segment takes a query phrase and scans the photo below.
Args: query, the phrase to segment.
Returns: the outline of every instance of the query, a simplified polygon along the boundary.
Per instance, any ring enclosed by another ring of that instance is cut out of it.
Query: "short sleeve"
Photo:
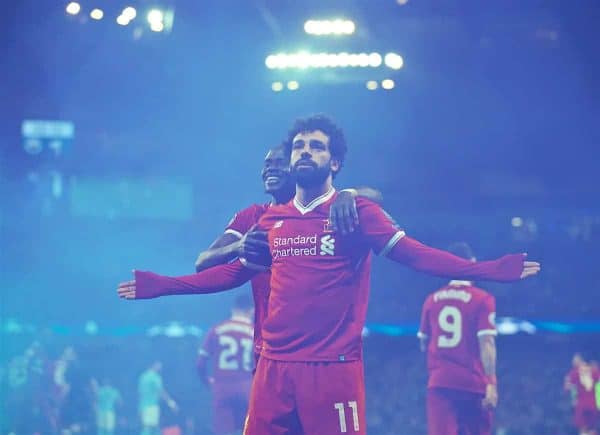
[[[496,322],[495,323],[496,309],[496,302],[494,297],[487,294],[478,308],[477,317],[477,336],[479,337],[485,335],[497,335]]]
[[[257,204],[247,208],[236,213],[229,222],[226,227],[224,232],[227,234],[232,234],[240,238],[249,231],[251,227],[257,223],[258,217],[257,208],[258,208]]]
[[[387,254],[405,234],[398,226],[388,213],[387,213],[377,204],[364,198],[360,197],[356,199],[361,231],[369,246],[379,255],[383,256]]]
[[[422,310],[419,330],[417,334],[418,338],[423,339],[429,338],[431,334],[431,331],[429,319],[429,308],[430,302],[429,304],[430,299],[428,298],[423,305]]]

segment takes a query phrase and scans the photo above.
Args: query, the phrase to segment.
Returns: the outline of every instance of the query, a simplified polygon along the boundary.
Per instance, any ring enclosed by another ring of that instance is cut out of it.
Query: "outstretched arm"
[[[252,278],[257,272],[243,266],[240,261],[230,264],[218,266],[196,274],[177,277],[169,277],[145,271],[135,271],[135,280],[120,283],[117,290],[119,297],[126,299],[149,299],[167,295],[200,294],[216,293],[238,287]]]
[[[540,270],[540,263],[525,260],[527,254],[512,254],[506,255],[496,260],[473,262],[459,257],[442,250],[427,246],[412,238],[405,236],[403,232],[396,233],[400,238],[390,250],[387,256],[393,260],[403,263],[416,270],[441,277],[468,279],[473,280],[477,279],[504,282],[516,281],[537,274]]]

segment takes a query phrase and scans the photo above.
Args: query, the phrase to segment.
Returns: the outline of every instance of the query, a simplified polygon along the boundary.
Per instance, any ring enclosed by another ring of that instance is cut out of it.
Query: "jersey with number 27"
[[[495,318],[495,298],[483,290],[473,286],[469,281],[451,281],[450,284],[429,295],[424,304],[422,312],[419,336],[428,339],[427,362],[429,376],[428,387],[440,387],[480,393],[485,393],[486,379],[480,356],[479,342],[478,338],[484,335],[496,335]]]
[[[222,383],[237,383],[242,382],[250,378],[254,363],[253,352],[253,340],[254,328],[250,321],[242,317],[233,317],[212,328],[207,334],[203,345],[199,352],[200,356],[211,359],[212,376],[217,384]]]

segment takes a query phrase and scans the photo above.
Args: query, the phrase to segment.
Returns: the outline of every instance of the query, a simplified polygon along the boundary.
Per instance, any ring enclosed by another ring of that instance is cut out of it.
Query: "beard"
[[[330,165],[329,161],[325,166],[314,166],[310,169],[308,168],[304,168],[298,169],[295,165],[292,169],[292,173],[295,179],[297,184],[301,187],[306,188],[311,188],[319,186],[323,184],[327,179],[331,173]]]

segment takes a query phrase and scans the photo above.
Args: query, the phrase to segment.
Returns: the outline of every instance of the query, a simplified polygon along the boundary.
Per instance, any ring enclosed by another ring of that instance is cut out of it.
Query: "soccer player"
[[[600,412],[596,404],[596,395],[595,388],[597,383],[600,382],[600,372],[585,361],[580,354],[575,354],[572,361],[572,368],[565,378],[565,389],[574,393],[575,402],[574,405],[574,424],[578,430],[580,435],[597,435],[598,433],[596,429],[600,420]]]
[[[142,435],[149,435],[160,434],[160,400],[163,399],[172,410],[177,410],[177,405],[164,388],[161,373],[163,364],[159,361],[155,361],[149,368],[140,375],[138,383],[139,405],[139,409],[142,427]]]
[[[235,301],[230,319],[220,323],[209,331],[200,350],[197,364],[198,372],[202,380],[211,388],[213,397],[213,430],[216,435],[231,435],[242,431],[245,417],[247,412],[250,389],[252,381],[253,357],[253,340],[254,334],[252,321],[253,309],[253,303],[247,295],[240,295]],[[209,365],[212,370],[208,373]]]
[[[268,152],[264,160],[264,164],[261,174],[264,186],[264,191],[273,198],[270,202],[262,204],[254,204],[236,213],[227,226],[225,230],[210,246],[207,250],[200,253],[196,261],[195,266],[197,272],[207,269],[216,265],[225,264],[239,257],[244,258],[259,255],[266,245],[263,232],[254,232],[254,228],[263,214],[272,206],[285,204],[293,198],[295,191],[295,181],[290,172],[290,155],[282,143]],[[381,204],[381,193],[376,190],[366,187],[342,190],[332,205],[330,211],[330,222],[343,233],[352,233],[358,224],[355,197],[360,196],[370,199]],[[270,285],[270,271],[265,271],[252,277],[251,284],[255,308],[254,327],[254,358],[257,362],[261,346],[261,334],[262,322],[266,315]]]
[[[423,306],[418,335],[422,352],[427,351],[427,364],[429,375],[427,395],[428,435],[456,435],[460,434],[481,435],[491,434],[492,409],[496,407],[498,399],[496,383],[496,352],[495,337],[497,333],[495,325],[495,298],[485,291],[474,286],[471,281],[452,280],[450,283],[428,296]],[[466,259],[476,261],[470,248],[466,243],[456,243],[449,248],[449,252]]]
[[[94,378],[92,381],[92,389],[95,395],[96,401],[95,407],[96,409],[96,422],[98,435],[111,435],[114,433],[116,425],[116,405],[119,405],[123,403],[121,394],[111,383],[108,379],[105,378],[100,386]]]
[[[262,327],[263,345],[252,388],[245,435],[258,435],[300,433],[311,434],[366,433],[361,331],[365,323],[370,279],[371,251],[422,272],[454,278],[511,281],[534,275],[541,269],[539,263],[524,260],[525,254],[508,255],[494,261],[472,262],[425,245],[407,236],[377,204],[367,199],[355,198],[360,227],[349,235],[333,230],[329,224],[330,207],[337,195],[332,182],[342,166],[346,152],[344,134],[328,117],[318,115],[298,120],[290,132],[287,144],[291,149],[291,167],[296,180],[296,193],[293,200],[283,205],[271,207],[260,219],[258,229],[267,233],[271,264],[271,287],[267,314]],[[118,293],[123,298],[151,298],[166,294],[207,293],[238,286],[253,276],[252,261],[246,260],[246,266],[240,261],[210,269],[194,275],[173,278],[136,270],[135,280],[119,284]]]

